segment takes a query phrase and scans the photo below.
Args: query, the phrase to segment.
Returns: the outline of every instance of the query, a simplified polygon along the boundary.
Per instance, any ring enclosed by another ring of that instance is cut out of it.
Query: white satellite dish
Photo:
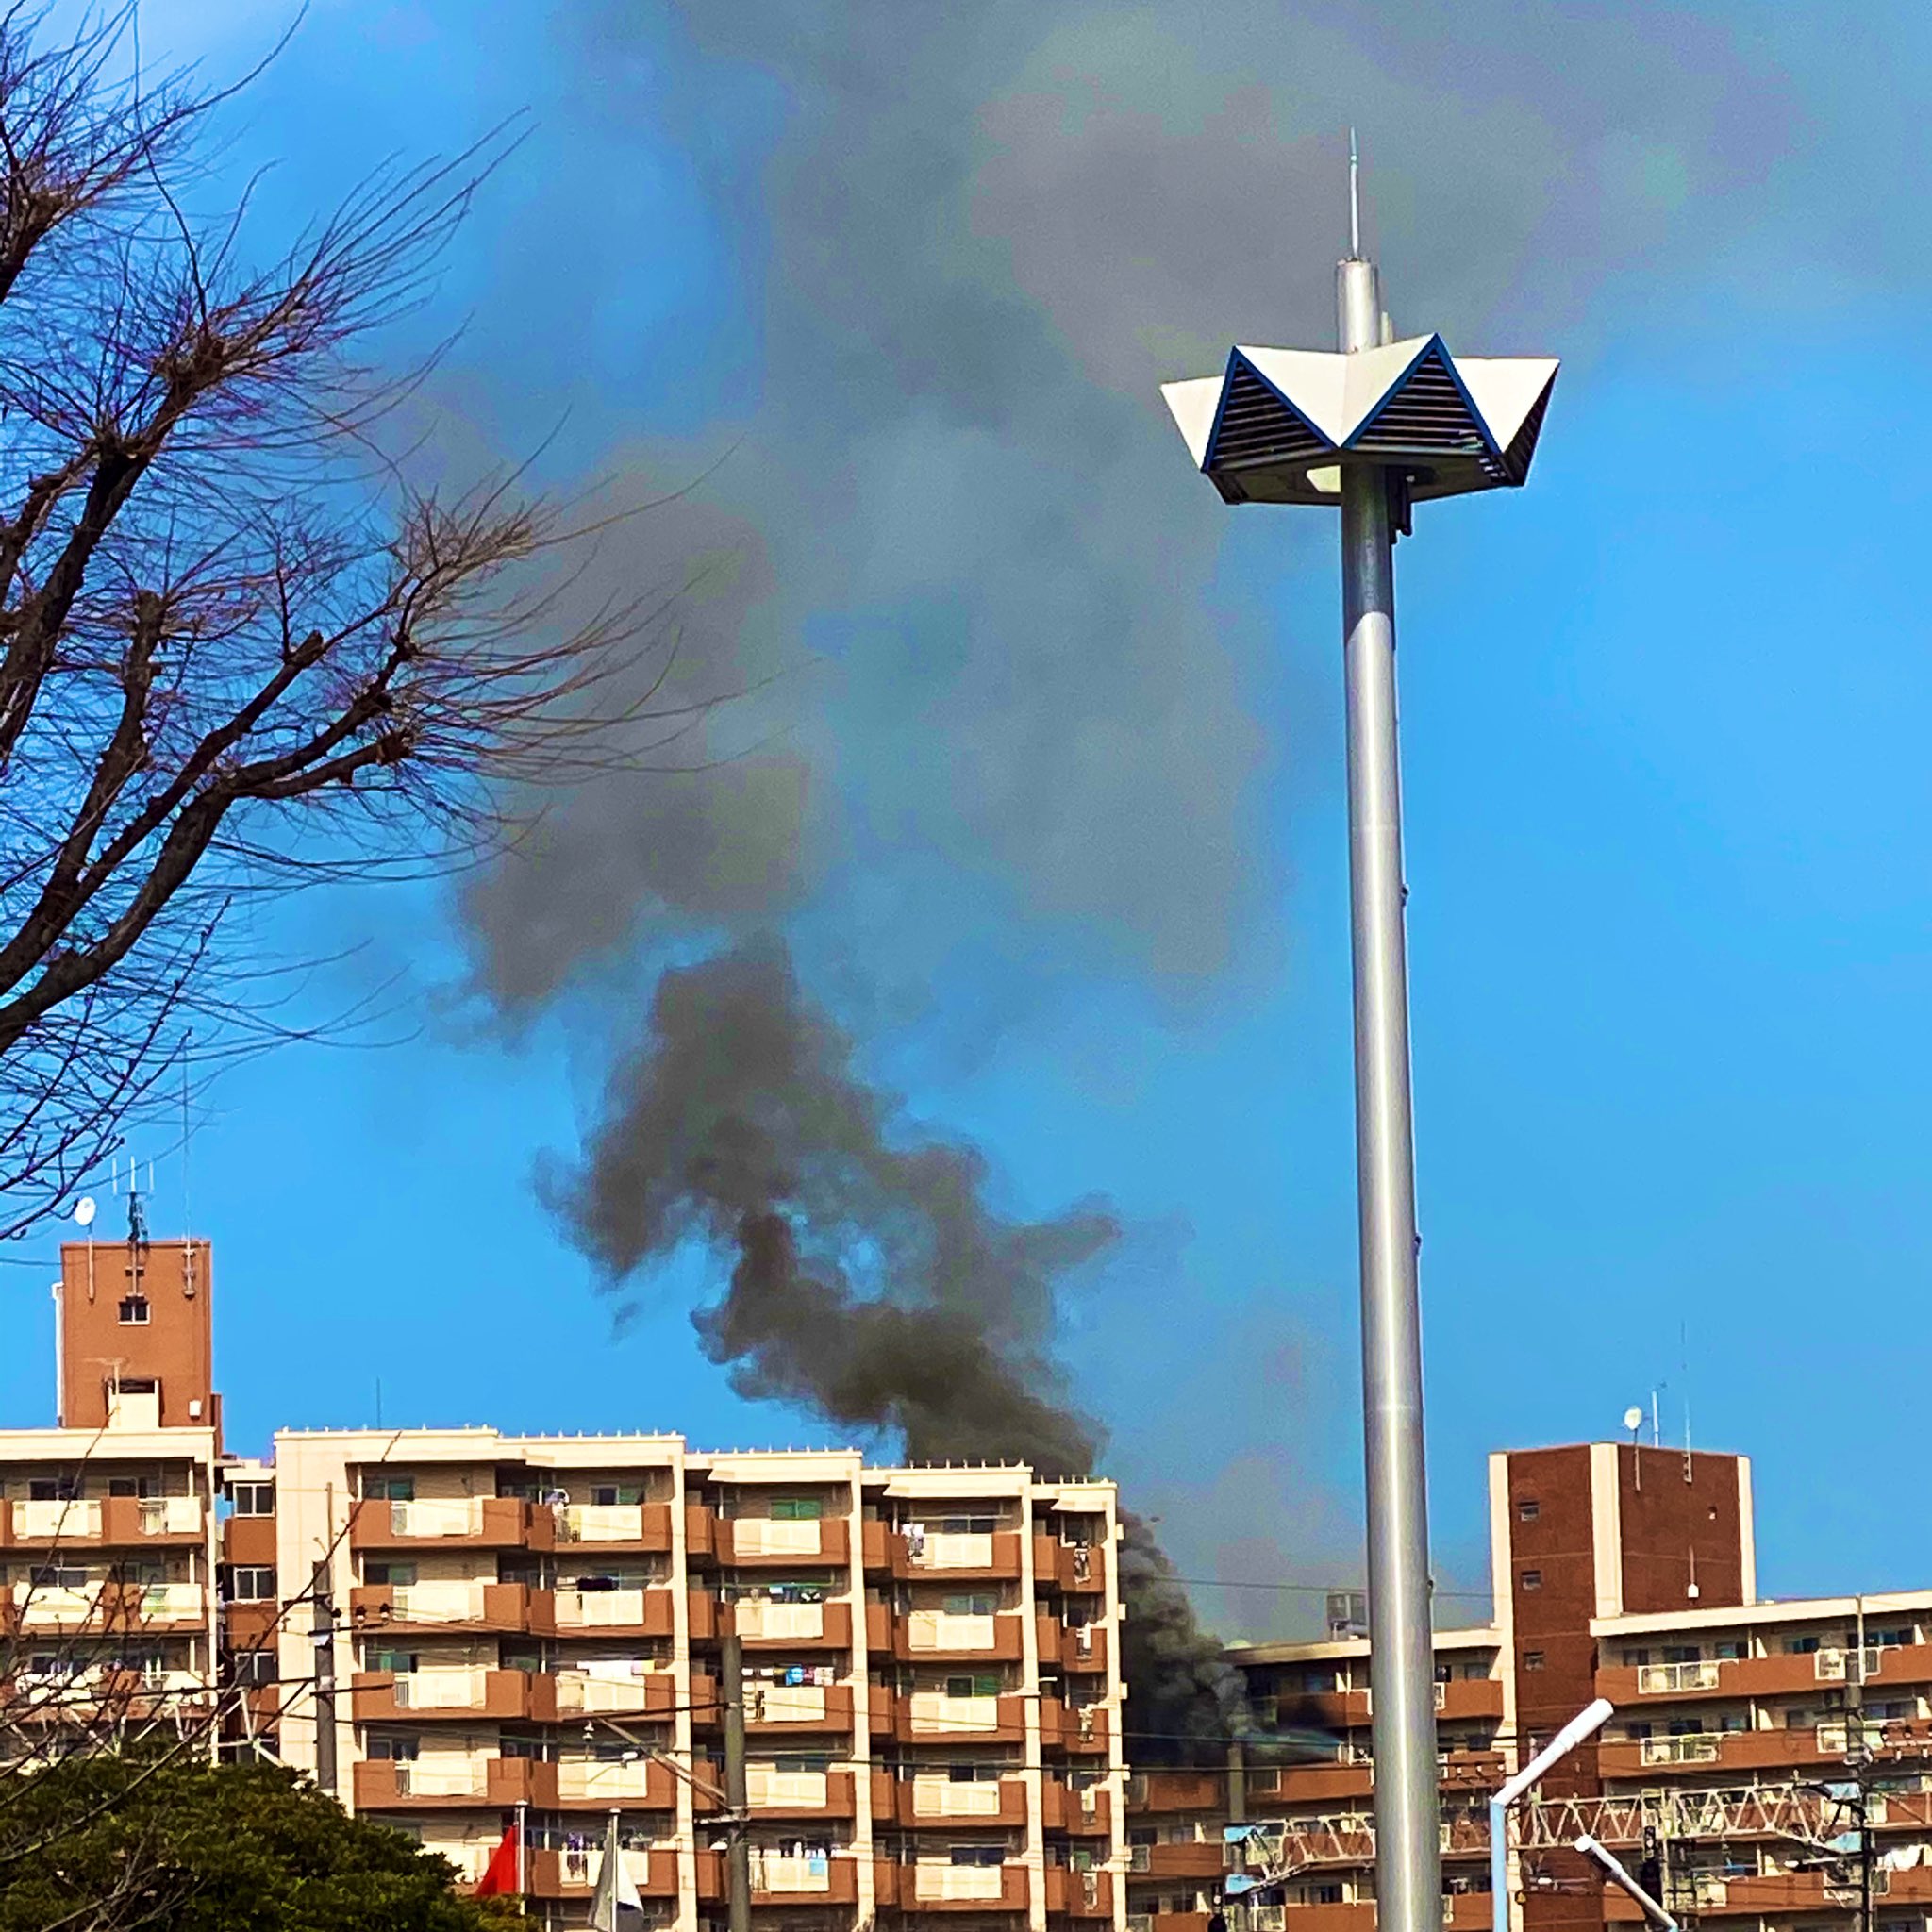
[[[1624,1412],[1624,1427],[1633,1432],[1640,1430],[1643,1418],[1643,1409],[1638,1406],[1632,1406]]]
[[[93,1198],[90,1196],[81,1196],[73,1208],[73,1220],[83,1228],[90,1227],[96,1216],[97,1207]]]

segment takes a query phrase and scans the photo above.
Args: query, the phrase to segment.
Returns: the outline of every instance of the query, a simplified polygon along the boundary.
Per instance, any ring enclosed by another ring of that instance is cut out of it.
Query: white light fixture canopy
[[[1164,384],[1163,396],[1197,463],[1228,503],[1340,504],[1342,466],[1369,462],[1405,479],[1409,502],[1519,486],[1525,481],[1559,363],[1549,358],[1453,358],[1436,334],[1345,354],[1239,345],[1232,349],[1223,375]]]

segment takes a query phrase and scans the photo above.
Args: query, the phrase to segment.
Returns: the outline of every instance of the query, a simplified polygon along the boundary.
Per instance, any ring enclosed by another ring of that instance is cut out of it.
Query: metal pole
[[[315,1773],[318,1789],[334,1795],[338,1789],[337,1742],[337,1707],[334,1648],[335,1616],[328,1557],[317,1559],[312,1572],[314,1688],[317,1730]]]
[[[1574,1840],[1574,1849],[1598,1863],[1611,1880],[1638,1905],[1647,1919],[1663,1932],[1679,1932],[1678,1923],[1661,1904],[1650,1895],[1611,1853],[1591,1835],[1585,1834]]]
[[[731,1816],[727,1827],[727,1903],[730,1932],[751,1932],[751,1899],[746,1760],[745,1714],[741,1642],[735,1631],[726,1631],[721,1638],[721,1686],[724,1707],[724,1793]]]
[[[1442,1914],[1424,1441],[1394,653],[1392,547],[1388,474],[1379,466],[1342,466],[1341,534],[1369,1578],[1378,1922],[1383,1932],[1439,1932]],[[1339,309],[1343,351],[1371,349],[1381,341],[1381,311],[1374,264],[1351,258],[1339,270]]]

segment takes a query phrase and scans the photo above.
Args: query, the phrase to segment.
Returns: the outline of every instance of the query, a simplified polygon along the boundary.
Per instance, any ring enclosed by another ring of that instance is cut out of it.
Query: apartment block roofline
[[[1720,1605],[1590,1620],[1590,1634],[1623,1637],[1664,1633],[1679,1629],[1714,1629],[1747,1624],[1790,1623],[1855,1617],[1861,1612],[1868,1617],[1912,1611],[1932,1611],[1932,1589],[1824,1597],[1763,1600],[1748,1605]]]

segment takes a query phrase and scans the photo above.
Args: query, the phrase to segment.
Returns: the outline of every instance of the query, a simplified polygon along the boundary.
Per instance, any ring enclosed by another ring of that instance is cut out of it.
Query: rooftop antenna
[[[1360,259],[1359,161],[1356,129],[1351,125],[1349,135],[1350,259]]]

